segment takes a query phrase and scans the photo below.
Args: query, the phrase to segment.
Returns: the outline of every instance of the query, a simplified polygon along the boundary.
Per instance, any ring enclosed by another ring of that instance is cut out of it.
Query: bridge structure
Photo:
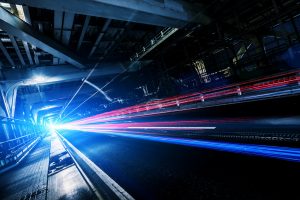
[[[299,191],[292,179],[300,178],[300,105],[300,3],[295,0],[242,0],[238,2],[230,0],[215,1],[201,0],[49,0],[0,0],[0,198],[17,200],[48,199],[201,199],[299,199]]]

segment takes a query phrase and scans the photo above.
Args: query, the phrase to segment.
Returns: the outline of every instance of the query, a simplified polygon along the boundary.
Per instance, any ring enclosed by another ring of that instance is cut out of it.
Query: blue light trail
[[[104,130],[84,127],[87,128],[81,131],[91,132],[118,136],[131,138],[151,141],[158,142],[187,146],[207,149],[235,153],[251,155],[266,157],[273,158],[290,161],[300,162],[300,148],[273,146],[263,145],[249,144],[231,143],[227,142],[211,141],[191,139],[181,138],[163,136],[159,136],[153,135],[156,133],[144,132],[135,132],[131,131],[131,132],[124,130]]]

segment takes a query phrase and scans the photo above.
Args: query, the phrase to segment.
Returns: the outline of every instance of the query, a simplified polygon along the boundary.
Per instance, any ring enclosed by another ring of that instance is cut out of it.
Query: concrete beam
[[[108,21],[107,19],[99,34],[95,42],[95,43],[92,48],[88,56],[90,58],[93,54],[97,48],[105,33],[105,32],[109,26],[111,22],[112,21],[108,19]]]
[[[81,63],[80,59],[66,48],[61,45],[53,40],[32,29],[29,25],[20,19],[1,7],[0,8],[0,25],[1,29],[7,32],[7,33],[27,42],[53,55],[54,56],[62,59],[78,68],[85,68],[85,66]]]
[[[39,65],[40,64],[39,59],[38,55],[39,56],[34,50],[34,60],[36,65]]]
[[[185,2],[180,0],[165,0],[161,2],[153,0],[96,0],[45,0],[42,1],[38,0],[10,0],[11,3],[46,9],[93,16],[106,18],[126,21],[130,21],[138,23],[148,24],[160,26],[180,28],[188,23],[193,21],[202,24],[208,24],[211,20],[201,12],[201,9],[196,8]],[[6,2],[6,0],[0,0],[0,2]]]
[[[33,65],[34,64],[33,61],[30,51],[28,43],[26,41],[22,41],[23,44],[26,52],[26,54],[28,58],[30,65]]]
[[[69,45],[70,38],[72,30],[75,14],[71,13],[64,13],[63,29],[62,34],[62,43],[67,46]]]
[[[11,65],[11,66],[15,66],[15,64],[11,57],[7,51],[7,50],[3,44],[1,40],[0,41],[0,48],[2,51],[4,55]]]
[[[0,106],[0,110],[1,108],[3,109],[3,113],[1,114],[0,115],[0,116],[5,117],[10,117],[10,111],[9,106],[7,100],[5,96],[5,94],[2,88],[2,86],[0,86],[0,97],[1,101],[0,102],[4,105]]]
[[[22,6],[24,14],[25,20],[27,23],[31,25],[31,20],[28,6]]]
[[[32,55],[31,55],[28,43],[26,41],[22,41],[26,52],[26,54],[28,58],[30,65],[31,65],[35,64],[33,62]],[[26,24],[27,22],[30,26],[31,24],[31,20],[29,11],[28,6],[22,6],[23,11],[25,20]]]
[[[58,41],[62,40],[61,39],[62,26],[63,18],[63,12],[61,11],[55,11],[54,14],[54,38]]]
[[[10,112],[10,116],[14,116],[15,109],[16,105],[16,99],[17,91],[18,87],[22,86],[35,85],[46,85],[81,80],[89,74],[90,70],[84,70],[76,69],[69,65],[60,65],[56,66],[46,66],[34,68],[10,69],[3,71],[3,76],[7,79],[0,82],[3,87],[3,92],[6,94],[8,102],[8,112]],[[120,63],[102,63],[97,69],[96,68],[90,77],[91,78],[119,74],[124,72],[125,67]],[[33,106],[34,102],[42,101],[42,99],[49,99],[55,96],[51,94],[48,98],[49,92],[43,93],[39,92],[35,94],[28,94],[31,99],[25,95],[22,97],[28,100],[25,100]],[[45,76],[45,80],[40,83],[34,83],[34,78],[36,75]],[[60,98],[62,93],[64,94],[67,92],[59,92],[55,91],[56,95],[59,95],[55,99]],[[134,68],[130,68],[129,72],[139,70]]]
[[[66,13],[59,11],[55,11],[54,14],[54,36],[57,41],[61,41],[65,46],[68,46],[70,40],[71,32],[71,31],[73,24],[75,14],[71,13]],[[53,64],[64,64],[64,60],[54,57],[53,58]]]
[[[76,50],[79,51],[80,48],[86,32],[87,31],[91,16],[90,18],[90,16],[86,16],[85,20],[81,33],[80,37],[77,44]]]
[[[14,37],[15,36],[9,35],[9,37],[13,45],[18,57],[20,61],[23,66],[26,65],[26,64],[21,53],[18,45]]]
[[[88,70],[84,70],[76,69],[70,65],[58,65],[56,66],[48,66],[38,67],[30,69],[17,69],[19,70],[9,69],[3,71],[3,74],[6,79],[5,81],[0,81],[4,84],[9,84],[17,82],[29,80],[33,78],[37,75],[42,75],[48,78],[42,83],[39,85],[43,85],[50,84],[64,82],[80,80],[85,77],[86,77],[89,72]],[[115,62],[117,63],[103,63],[95,70],[91,76],[92,77],[111,75],[120,73],[124,71],[124,67],[121,63]],[[30,81],[27,82],[30,83]]]
[[[71,13],[64,13],[60,11],[55,11],[54,14],[54,36],[56,40],[61,41],[66,46],[68,46],[71,34],[75,14]]]
[[[15,114],[16,107],[17,95],[18,86],[16,87],[12,90],[12,95],[8,94],[7,96],[8,98],[8,102],[10,106],[11,112],[10,114],[12,115],[9,117],[14,118]]]

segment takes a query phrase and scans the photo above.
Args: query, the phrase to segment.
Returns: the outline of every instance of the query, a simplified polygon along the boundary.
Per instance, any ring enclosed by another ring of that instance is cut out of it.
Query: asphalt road
[[[255,199],[271,200],[278,199],[300,199],[299,183],[300,177],[300,163],[291,162],[267,158],[215,151],[197,148],[157,142],[95,133],[73,131],[63,132],[63,136],[95,163],[136,199],[156,200],[157,199],[186,199],[190,200],[195,199],[199,200],[214,199],[230,200]]]

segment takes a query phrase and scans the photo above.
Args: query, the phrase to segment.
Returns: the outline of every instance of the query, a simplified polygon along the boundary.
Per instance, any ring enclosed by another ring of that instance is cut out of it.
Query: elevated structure
[[[300,57],[300,3],[296,0],[241,0],[237,2],[230,0],[215,1],[205,0],[198,1],[194,0],[0,0],[0,175],[1,199],[144,199],[144,194],[149,194],[149,199],[190,199],[203,197],[199,192],[223,196],[221,185],[233,185],[225,180],[220,184],[198,173],[203,166],[198,163],[191,167],[186,164],[199,160],[198,148],[280,159],[289,162],[299,162],[299,131]],[[226,169],[235,169],[235,165],[228,164],[224,159],[229,157],[210,156],[202,163],[215,158],[228,165]],[[248,191],[254,188],[244,186],[234,185],[240,191]],[[276,188],[279,184],[271,180],[264,185]],[[227,195],[232,199],[243,199],[238,195]],[[279,190],[275,190],[274,197],[282,197]],[[253,197],[268,199],[264,193]],[[232,172],[229,177],[244,177]],[[178,172],[179,167],[188,173]],[[243,181],[232,179],[234,184]],[[240,163],[238,158],[233,156],[233,160]],[[153,183],[160,182],[160,189]],[[205,183],[213,183],[214,189]],[[183,183],[178,187],[172,183]],[[222,171],[217,168],[213,173]]]

